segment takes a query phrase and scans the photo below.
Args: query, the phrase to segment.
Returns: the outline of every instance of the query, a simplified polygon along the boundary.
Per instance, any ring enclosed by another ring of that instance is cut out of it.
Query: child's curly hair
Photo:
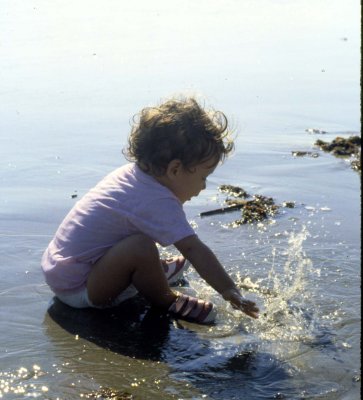
[[[144,172],[159,176],[164,174],[170,161],[177,158],[181,161],[184,168],[189,169],[200,163],[212,158],[216,159],[216,164],[221,161],[235,148],[231,134],[227,129],[228,123],[226,116],[221,111],[205,111],[194,98],[173,99],[169,100],[156,107],[146,107],[134,118],[134,122],[128,142],[128,148],[123,151],[128,161],[135,161]]]

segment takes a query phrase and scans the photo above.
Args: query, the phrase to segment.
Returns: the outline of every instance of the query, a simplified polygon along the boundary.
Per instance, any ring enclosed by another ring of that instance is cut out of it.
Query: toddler
[[[92,189],[72,208],[59,227],[43,255],[41,262],[46,281],[54,293],[63,302],[75,308],[92,307],[100,308],[115,306],[139,292],[154,305],[163,309],[175,317],[199,323],[212,323],[217,313],[212,303],[179,293],[171,288],[187,267],[191,264],[202,278],[236,308],[254,318],[258,317],[258,309],[254,302],[245,299],[208,246],[201,241],[187,221],[182,205],[205,189],[207,178],[232,150],[234,145],[227,128],[227,120],[224,113],[204,110],[193,98],[168,100],[159,106],[143,109],[134,123],[125,155],[130,162],[110,173]],[[156,243],[164,247],[173,244],[182,255],[161,261]]]

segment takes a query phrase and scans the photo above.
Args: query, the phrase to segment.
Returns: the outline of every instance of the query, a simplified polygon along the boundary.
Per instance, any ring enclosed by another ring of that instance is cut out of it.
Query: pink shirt
[[[168,246],[188,236],[195,234],[187,220],[181,203],[175,195],[151,176],[146,174],[134,164],[127,164],[111,173],[102,180],[79,201],[74,206],[62,222],[43,255],[41,264],[47,284],[56,292],[77,291],[84,287],[93,264],[110,248],[124,238],[133,234],[140,233],[147,235],[162,246]]]

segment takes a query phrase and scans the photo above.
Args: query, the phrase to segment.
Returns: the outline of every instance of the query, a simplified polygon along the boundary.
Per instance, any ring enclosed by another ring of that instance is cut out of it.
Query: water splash
[[[311,278],[314,271],[312,262],[307,256],[303,248],[304,241],[311,235],[304,226],[299,233],[291,232],[287,239],[287,245],[279,251],[273,246],[271,256],[271,266],[266,278],[261,278],[254,282],[249,278],[242,278],[240,273],[237,273],[237,285],[246,291],[246,296],[258,303],[262,311],[260,318],[256,321],[244,321],[244,328],[249,332],[257,335],[260,340],[275,340],[291,342],[311,341],[314,329],[314,322],[311,286]]]
[[[268,274],[267,284],[270,289],[270,294],[265,294],[263,298],[264,310],[262,317],[259,321],[260,339],[295,341],[302,341],[311,340],[314,329],[314,320],[312,310],[312,294],[310,290],[311,284],[309,280],[313,271],[313,266],[312,262],[306,255],[303,249],[303,243],[310,234],[304,226],[300,233],[291,233],[288,239],[288,247],[286,251],[281,253],[281,258],[287,257],[282,268],[277,268],[276,263],[276,248],[272,249],[272,266]]]

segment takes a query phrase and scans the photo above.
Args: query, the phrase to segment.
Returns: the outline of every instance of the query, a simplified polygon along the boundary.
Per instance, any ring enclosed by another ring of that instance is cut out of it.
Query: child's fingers
[[[256,319],[258,318],[259,309],[254,302],[246,300],[242,300],[238,306],[236,303],[232,304],[233,307]]]
[[[244,313],[251,317],[255,319],[258,319],[259,317],[258,311],[246,310],[242,310]]]
[[[242,305],[242,311],[246,313],[248,315],[256,319],[257,318],[258,318],[259,309],[258,308],[253,302],[252,304],[244,305]]]

